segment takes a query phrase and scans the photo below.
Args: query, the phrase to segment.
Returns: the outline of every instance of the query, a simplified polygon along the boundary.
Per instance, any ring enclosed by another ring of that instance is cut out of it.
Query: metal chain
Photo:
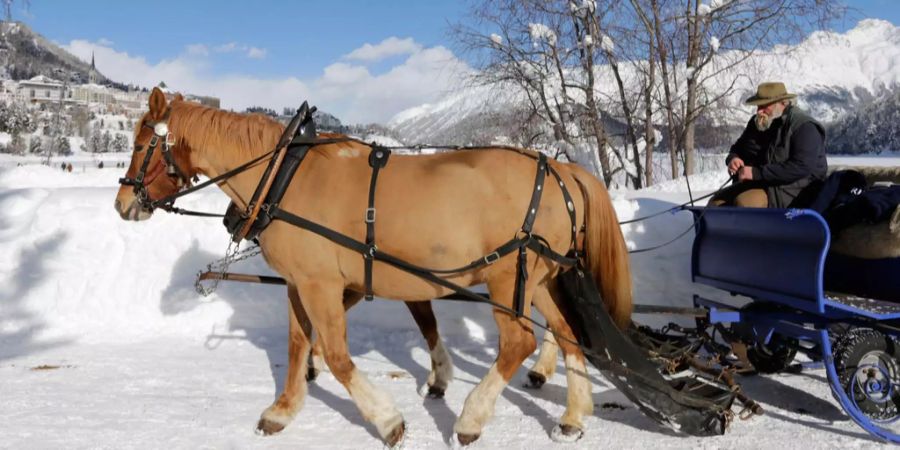
[[[261,250],[257,244],[239,251],[240,244],[230,240],[224,257],[218,260],[212,262],[207,265],[207,272],[219,272],[221,276],[213,279],[210,287],[205,287],[199,277],[205,272],[202,271],[198,272],[194,283],[195,289],[198,293],[205,297],[215,292],[221,279],[225,276],[231,264],[250,258],[259,254]]]

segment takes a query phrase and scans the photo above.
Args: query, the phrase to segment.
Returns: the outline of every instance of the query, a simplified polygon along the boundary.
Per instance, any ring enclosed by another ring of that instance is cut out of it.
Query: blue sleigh
[[[695,295],[694,304],[708,309],[710,324],[730,324],[727,329],[747,344],[747,357],[760,372],[777,372],[788,367],[797,351],[805,353],[812,359],[824,363],[831,390],[849,416],[871,434],[895,443],[900,443],[895,424],[900,418],[900,305],[884,299],[900,300],[900,259],[865,260],[829,253],[831,237],[826,221],[817,212],[801,209],[688,208],[694,215],[697,227],[692,253],[691,270],[693,281],[753,299],[741,309]]]

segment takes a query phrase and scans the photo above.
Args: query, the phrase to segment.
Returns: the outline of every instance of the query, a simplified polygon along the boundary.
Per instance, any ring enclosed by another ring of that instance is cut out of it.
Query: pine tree
[[[100,141],[101,149],[98,151],[105,153],[111,151],[112,137],[108,130],[103,133]]]
[[[32,136],[29,143],[29,152],[33,154],[37,154],[41,153],[43,145],[42,144],[42,138],[39,136]]]
[[[102,151],[102,136],[100,132],[92,127],[89,132],[87,139],[86,139],[88,150],[93,153],[97,153]]]
[[[113,139],[112,146],[112,152],[127,152],[129,145],[128,139],[122,134],[117,133]]]
[[[72,154],[71,147],[69,140],[66,136],[57,136],[55,147],[56,150],[60,156],[68,156]]]

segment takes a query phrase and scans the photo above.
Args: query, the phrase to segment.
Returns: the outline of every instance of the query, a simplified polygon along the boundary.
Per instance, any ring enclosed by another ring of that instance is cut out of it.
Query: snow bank
[[[258,329],[282,329],[287,325],[284,288],[279,287],[223,282],[216,293],[205,299],[194,291],[194,275],[223,255],[229,239],[220,220],[182,217],[158,213],[149,221],[137,223],[121,221],[112,206],[123,169],[88,167],[70,174],[53,167],[29,166],[0,168],[0,271],[0,340],[75,339],[89,341],[131,341],[166,335],[208,339],[212,336],[242,335]],[[664,248],[632,256],[635,298],[640,303],[686,305],[700,288],[689,281],[691,233]],[[682,179],[634,192],[615,192],[613,198],[620,220],[646,216],[689,200]],[[496,331],[488,308],[464,303],[440,302],[436,303],[442,334],[480,336],[490,340]],[[667,242],[691,227],[690,213],[681,212],[622,227],[629,249],[641,249]],[[365,333],[416,329],[402,303],[380,301],[361,305],[351,311],[350,322]],[[220,191],[210,190],[179,200],[179,206],[206,211],[222,212],[229,201]],[[695,198],[722,186],[724,173],[702,173],[690,178]],[[236,272],[272,274],[259,256],[231,267]],[[871,157],[867,158],[834,158],[832,164],[893,164],[898,158]]]

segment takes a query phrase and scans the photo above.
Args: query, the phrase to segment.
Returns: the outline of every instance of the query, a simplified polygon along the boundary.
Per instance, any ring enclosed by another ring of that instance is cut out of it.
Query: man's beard
[[[780,118],[783,113],[779,112],[770,116],[763,113],[758,113],[755,118],[755,124],[758,131],[763,132],[767,130],[771,127],[773,120]]]

